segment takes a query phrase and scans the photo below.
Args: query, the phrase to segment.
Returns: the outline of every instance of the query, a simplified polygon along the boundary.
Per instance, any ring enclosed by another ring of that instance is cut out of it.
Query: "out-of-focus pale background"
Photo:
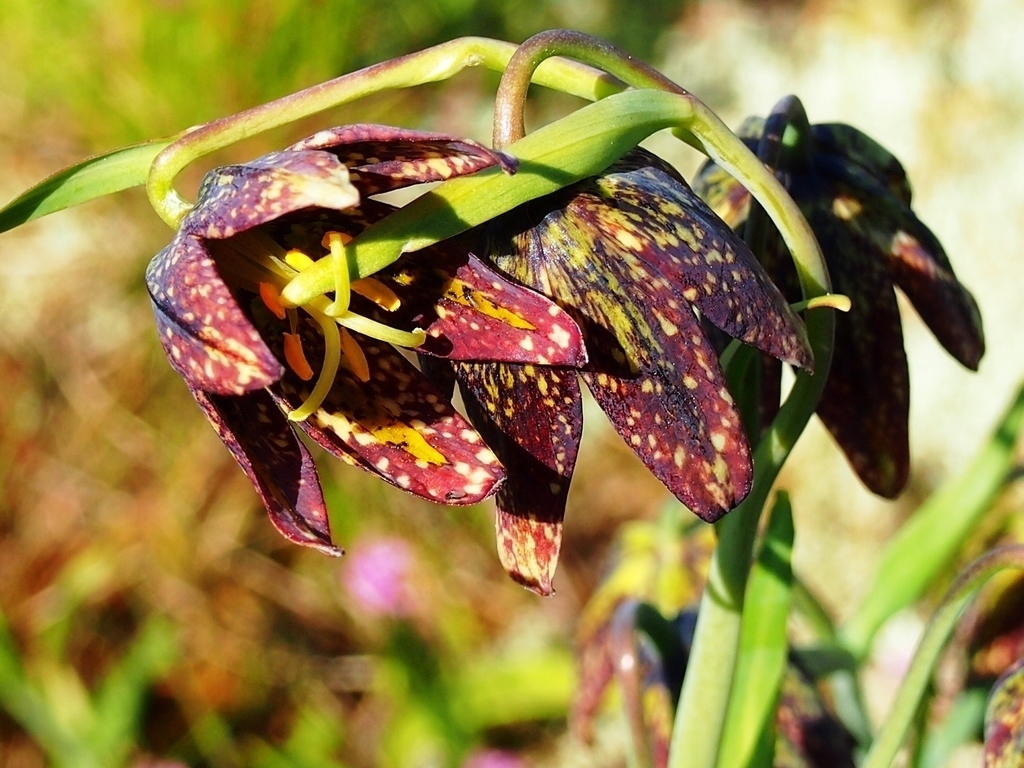
[[[565,551],[552,600],[540,600],[508,582],[493,555],[490,507],[451,511],[419,503],[348,468],[320,463],[328,480],[334,533],[351,555],[335,562],[278,540],[249,487],[161,356],[141,278],[146,263],[169,236],[137,191],[42,220],[0,238],[0,605],[13,639],[0,654],[15,651],[36,691],[76,734],[97,718],[94,692],[112,669],[130,668],[138,678],[137,731],[127,726],[118,765],[172,757],[193,765],[421,765],[508,759],[511,765],[619,765],[622,759],[614,734],[589,753],[563,736],[565,706],[572,685],[569,652],[575,618],[601,573],[607,547],[622,520],[655,515],[665,496],[593,409],[567,519]],[[865,592],[882,543],[922,497],[971,458],[1024,374],[1020,294],[1024,283],[1024,5],[1008,0],[810,0],[802,2],[559,0],[526,4],[493,0],[281,1],[4,0],[0,25],[0,203],[67,163],[119,144],[164,135],[364,65],[461,34],[488,34],[518,41],[546,27],[568,26],[599,34],[657,65],[736,126],[748,114],[765,114],[782,94],[799,94],[813,122],[852,122],[902,159],[914,186],[916,211],[942,240],[959,275],[981,305],[989,345],[979,373],[971,375],[949,358],[906,305],[904,328],[911,363],[913,476],[904,500],[879,502],[862,489],[820,427],[807,432],[781,482],[793,489],[798,522],[797,569],[839,617]],[[414,94],[382,95],[219,157],[238,160],[330,123],[377,120],[487,137],[492,77],[475,72]],[[0,767],[47,765],[37,739],[0,711]],[[402,565],[392,577],[402,598],[377,603],[359,586],[367,552]],[[649,143],[690,172],[701,159],[665,136]],[[904,652],[920,622],[913,613],[891,633],[894,657]],[[892,676],[881,659],[871,704],[881,712]],[[537,120],[567,106],[543,97]],[[143,664],[140,637],[149,637],[157,660]]]

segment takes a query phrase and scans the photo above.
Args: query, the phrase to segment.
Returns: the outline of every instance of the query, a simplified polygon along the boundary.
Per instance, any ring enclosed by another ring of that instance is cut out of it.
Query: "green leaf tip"
[[[151,163],[158,153],[172,142],[168,139],[159,139],[116,149],[88,158],[57,172],[17,197],[0,210],[0,233],[10,230],[35,219],[114,193],[145,184]]]

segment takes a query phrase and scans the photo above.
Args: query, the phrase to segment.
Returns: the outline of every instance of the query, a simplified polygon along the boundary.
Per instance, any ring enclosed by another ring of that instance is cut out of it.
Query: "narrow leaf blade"
[[[145,184],[150,166],[155,156],[172,142],[168,139],[160,139],[117,149],[91,157],[57,172],[14,199],[0,210],[0,232],[6,231],[38,218],[111,194]]]

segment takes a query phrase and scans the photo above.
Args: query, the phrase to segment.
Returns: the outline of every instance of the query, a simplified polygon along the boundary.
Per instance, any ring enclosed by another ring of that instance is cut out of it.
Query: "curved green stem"
[[[448,181],[368,228],[346,247],[352,280],[370,275],[398,259],[402,254],[420,250],[511,210],[525,202],[553,192],[580,179],[598,173],[654,132],[679,125],[693,133],[709,156],[737,177],[764,207],[789,244],[811,298],[827,293],[829,284],[818,245],[798,208],[775,178],[756,157],[703,103],[691,96],[647,89],[625,91],[584,107],[532,133],[505,149],[519,159],[519,171],[511,176],[494,169]],[[298,307],[333,289],[333,272],[329,261],[320,260],[299,274],[281,293],[286,301]]]
[[[151,204],[165,222],[175,228],[192,206],[178,195],[173,185],[178,174],[196,159],[263,132],[384,90],[410,87],[447,79],[468,67],[480,66],[497,71],[503,70],[515,51],[514,44],[487,38],[467,37],[447,42],[412,54],[365,68],[228,117],[222,118],[192,129],[160,153],[152,163],[147,188]],[[591,101],[623,90],[621,84],[585,65],[554,58],[537,71],[536,82]]]
[[[776,103],[766,120],[758,145],[757,156],[770,168],[792,170],[809,163],[810,125],[803,105],[795,95],[788,95]],[[761,254],[764,250],[769,229],[767,219],[762,208],[752,201],[743,232],[743,239],[755,254]],[[793,142],[793,146],[787,148],[786,141],[789,137]]]
[[[893,762],[912,723],[926,689],[933,670],[944,647],[965,608],[988,579],[998,571],[1008,568],[1024,569],[1024,545],[1012,545],[990,551],[976,560],[958,579],[949,591],[930,621],[920,642],[909,670],[902,683],[892,708],[862,764],[862,768],[888,768]]]
[[[517,49],[506,67],[496,95],[493,128],[493,147],[499,149],[525,137],[524,108],[530,83],[539,66],[554,56],[566,56],[596,66],[633,87],[654,89],[689,96],[687,91],[648,65],[603,40],[572,30],[557,29],[543,32],[528,39]]]

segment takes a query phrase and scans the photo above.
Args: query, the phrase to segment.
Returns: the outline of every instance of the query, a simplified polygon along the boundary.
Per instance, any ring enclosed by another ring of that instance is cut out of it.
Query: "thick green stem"
[[[959,577],[931,619],[919,644],[913,660],[890,711],[863,763],[861,768],[890,768],[915,717],[933,671],[941,653],[964,609],[987,580],[996,573],[1007,568],[1024,569],[1024,546],[1012,545],[988,552],[977,560]]]
[[[368,67],[228,117],[213,121],[191,130],[157,156],[151,168],[147,189],[151,204],[168,225],[175,228],[191,207],[174,189],[174,180],[187,165],[201,157],[263,132],[384,90],[406,88],[447,79],[468,67],[479,66],[502,72],[516,49],[513,44],[486,38],[466,37],[447,42],[412,54]],[[554,58],[536,72],[536,82],[589,100],[595,100],[622,90],[622,85],[585,65]]]
[[[833,312],[816,310],[806,314],[806,325],[815,360],[816,373],[799,373],[794,387],[755,451],[753,487],[745,500],[718,524],[719,542],[711,564],[707,586],[702,599],[695,636],[675,723],[669,761],[670,768],[713,768],[717,762],[739,646],[745,592],[760,515],[776,477],[816,407],[824,386],[832,354],[834,322]],[[727,170],[744,183],[778,227],[793,256],[805,301],[827,294],[831,286],[824,260],[806,221],[787,194],[765,196],[747,183],[737,169],[751,153],[733,155],[730,147],[713,147],[709,154]],[[774,175],[755,157],[759,168],[777,184]],[[705,130],[692,130],[708,148]],[[774,132],[780,142],[785,130]],[[770,144],[760,149],[768,152]]]

